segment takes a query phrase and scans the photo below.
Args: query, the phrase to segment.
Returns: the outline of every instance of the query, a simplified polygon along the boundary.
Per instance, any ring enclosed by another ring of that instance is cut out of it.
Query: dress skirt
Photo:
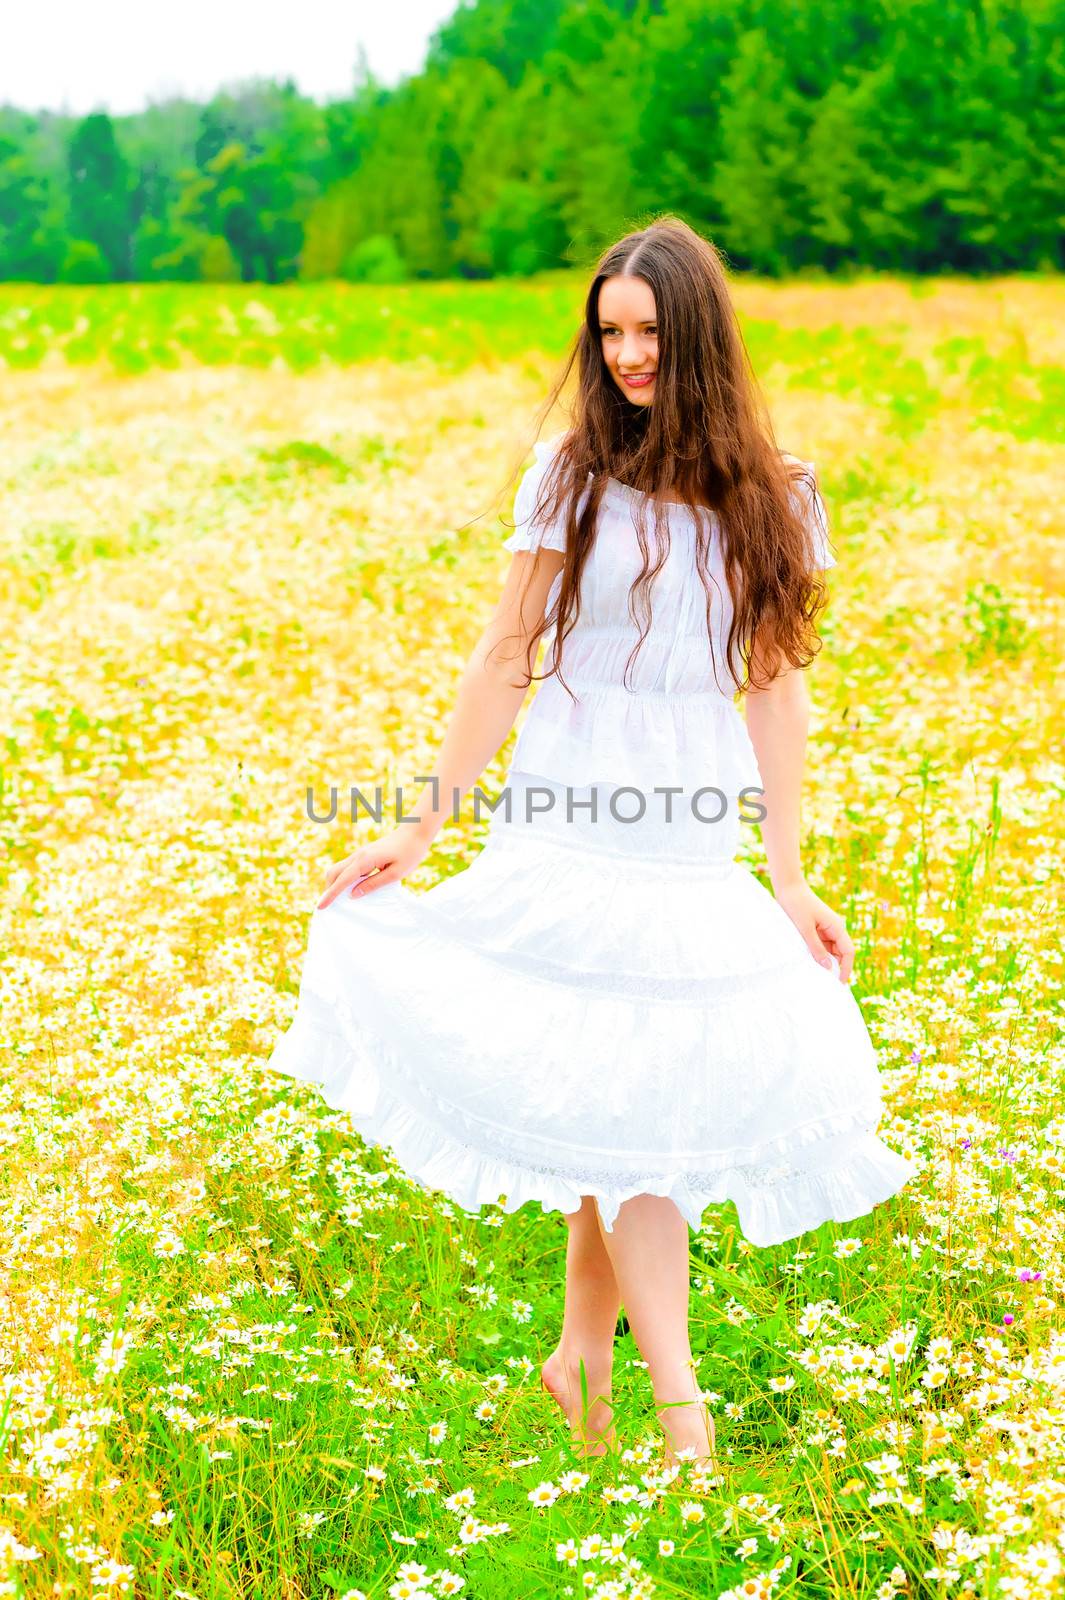
[[[835,973],[818,965],[790,918],[736,855],[742,823],[734,801],[719,821],[716,795],[668,797],[602,783],[577,788],[513,768],[508,774],[482,849],[468,867],[420,894],[396,882],[355,900],[346,894],[312,915],[296,1014],[266,1065],[279,1073],[315,1084],[367,1142],[387,1147],[410,1178],[472,1212],[491,1202],[510,1212],[533,1200],[546,1211],[574,1212],[592,1194],[610,1231],[623,1201],[642,1192],[671,1197],[693,1229],[710,1206],[733,1200],[743,1235],[757,1247],[781,1243],[823,1223],[859,1219],[900,1189],[917,1167],[877,1137],[883,1105],[876,1057],[858,1002]]]

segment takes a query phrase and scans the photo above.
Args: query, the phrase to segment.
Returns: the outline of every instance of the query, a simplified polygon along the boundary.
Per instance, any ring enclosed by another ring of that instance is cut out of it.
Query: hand
[[[835,956],[839,963],[839,981],[849,983],[853,967],[854,947],[841,914],[833,910],[818,897],[804,880],[777,891],[775,897],[802,935],[811,953],[820,965],[830,969],[830,957]]]
[[[397,882],[414,869],[430,850],[430,844],[409,824],[397,826],[381,838],[370,842],[356,850],[344,860],[331,865],[326,872],[327,888],[316,909],[324,909],[347,890],[352,897],[362,897],[389,883]]]

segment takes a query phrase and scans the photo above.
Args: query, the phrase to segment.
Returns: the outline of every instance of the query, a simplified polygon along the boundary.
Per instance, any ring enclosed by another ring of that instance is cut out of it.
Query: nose
[[[645,364],[645,354],[642,343],[638,336],[624,336],[618,359],[619,366],[625,371],[640,370]]]

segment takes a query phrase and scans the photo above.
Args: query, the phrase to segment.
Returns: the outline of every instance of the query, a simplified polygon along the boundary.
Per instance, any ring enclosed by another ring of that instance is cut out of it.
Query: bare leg
[[[667,1459],[673,1460],[677,1451],[693,1449],[696,1458],[714,1460],[713,1422],[701,1397],[692,1362],[688,1323],[690,1289],[688,1225],[673,1201],[665,1197],[642,1194],[623,1202],[611,1233],[606,1232],[596,1207],[604,1247],[612,1264],[630,1325],[642,1356],[646,1360],[667,1441]]]
[[[563,1326],[557,1348],[542,1366],[543,1385],[569,1417],[574,1436],[585,1448],[585,1455],[601,1455],[614,1445],[610,1399],[614,1340],[621,1300],[610,1259],[602,1243],[598,1210],[593,1196],[583,1196],[580,1211],[564,1214],[568,1229],[566,1290]],[[587,1414],[582,1403],[581,1371],[583,1361],[587,1398]]]

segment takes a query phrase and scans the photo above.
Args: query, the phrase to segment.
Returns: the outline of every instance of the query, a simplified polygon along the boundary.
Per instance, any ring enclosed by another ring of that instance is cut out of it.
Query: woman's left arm
[[[849,984],[855,951],[842,916],[820,900],[803,877],[800,853],[800,803],[811,704],[804,670],[785,667],[765,689],[745,692],[747,726],[763,782],[762,802],[766,812],[761,829],[774,896],[798,928],[816,961],[830,968],[832,955],[839,961],[839,981]]]

